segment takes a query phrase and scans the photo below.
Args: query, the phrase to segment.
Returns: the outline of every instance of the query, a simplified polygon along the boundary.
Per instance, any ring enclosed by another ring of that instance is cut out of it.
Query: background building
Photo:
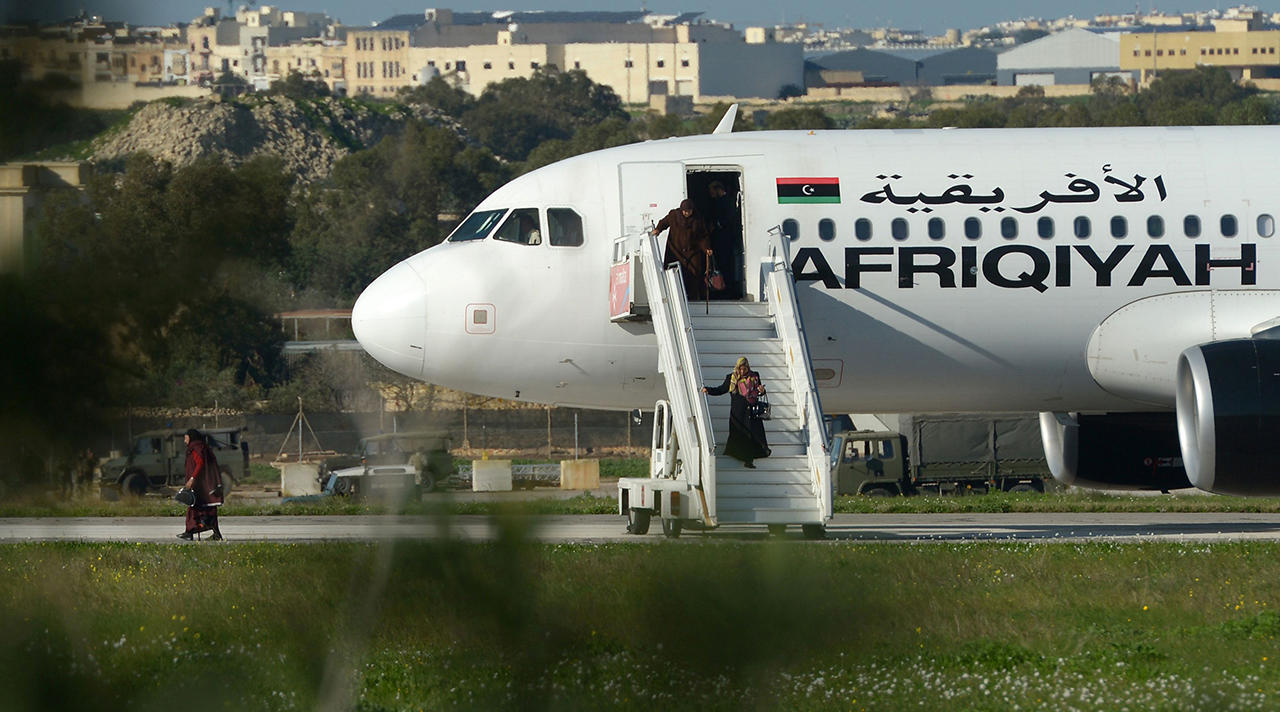
[[[1116,33],[1100,33],[1074,28],[1036,40],[1005,51],[997,57],[998,84],[1018,86],[1032,85],[1047,86],[1062,84],[1089,84],[1098,77],[1115,76],[1128,80],[1137,80],[1137,72],[1120,68],[1120,35]]]

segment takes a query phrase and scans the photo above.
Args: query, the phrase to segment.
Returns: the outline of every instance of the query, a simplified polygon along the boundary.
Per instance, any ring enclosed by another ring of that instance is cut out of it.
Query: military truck
[[[417,473],[414,484],[424,492],[431,492],[454,473],[448,433],[433,431],[406,431],[368,437],[361,439],[359,453],[352,455],[340,455],[325,459],[319,476],[322,486],[327,484],[330,474],[340,474],[337,492],[360,491],[356,478],[367,476],[393,475],[399,472],[390,466],[411,466]],[[350,490],[343,490],[343,479],[352,479]]]
[[[167,429],[144,432],[135,437],[128,454],[108,460],[100,466],[100,489],[103,499],[115,499],[122,495],[138,497],[149,491],[182,486],[185,481],[186,446],[183,437],[187,429]],[[245,478],[249,470],[249,446],[243,437],[246,428],[213,428],[201,430],[219,463],[225,493],[230,493],[237,482]]]
[[[833,435],[831,444],[832,470],[837,494],[863,494],[874,496],[983,493],[994,490],[1043,492],[1052,479],[1043,453],[1037,418],[1020,414],[998,415],[957,415],[897,416],[898,428],[904,433],[875,430],[842,430]]]

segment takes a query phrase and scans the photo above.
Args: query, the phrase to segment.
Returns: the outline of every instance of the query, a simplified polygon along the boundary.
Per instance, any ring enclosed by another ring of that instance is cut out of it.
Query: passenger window
[[[581,217],[573,210],[565,208],[548,208],[547,215],[551,246],[580,246],[584,244],[584,234]]]
[[[1186,237],[1193,238],[1199,237],[1201,233],[1201,222],[1197,215],[1187,215],[1184,219],[1184,233]]]
[[[482,240],[486,238],[505,213],[505,209],[474,212],[463,221],[453,232],[448,239],[451,242],[456,242],[476,240]]]
[[[1224,237],[1236,237],[1238,230],[1237,219],[1232,215],[1223,215],[1220,220],[1220,224],[1221,232]]]
[[[891,234],[894,240],[904,240],[908,238],[909,232],[909,227],[907,221],[902,218],[895,218],[891,223]]]
[[[1002,237],[1009,239],[1015,239],[1018,235],[1018,228],[1017,219],[1010,217],[1006,217],[1001,220],[1000,226]]]
[[[1113,216],[1110,221],[1110,231],[1112,236],[1116,238],[1123,238],[1127,236],[1127,222],[1125,218],[1121,216]]]
[[[782,231],[784,236],[791,240],[797,240],[799,237],[799,227],[798,222],[794,219],[785,219],[782,223]]]
[[[878,455],[883,458],[892,458],[894,455],[893,441],[889,440],[881,440],[879,442]]]
[[[930,219],[927,224],[927,228],[928,236],[934,240],[942,240],[945,236],[945,224],[943,220],[935,217]]]
[[[542,236],[537,208],[523,208],[512,210],[502,225],[494,234],[494,239],[509,242],[528,245],[536,245],[541,244]]]
[[[855,221],[855,238],[861,241],[866,241],[871,239],[872,235],[872,229],[871,220],[864,218],[860,218]]]
[[[1147,220],[1147,231],[1149,236],[1155,238],[1160,238],[1164,236],[1165,228],[1163,218],[1159,216],[1150,216]]]
[[[1261,237],[1268,238],[1274,235],[1275,227],[1275,222],[1273,217],[1268,214],[1263,214],[1258,216],[1257,221],[1257,234]]]
[[[1055,228],[1053,218],[1045,216],[1037,219],[1037,232],[1040,237],[1045,238],[1053,238],[1055,233]]]
[[[836,231],[834,219],[825,218],[819,221],[818,228],[819,238],[824,241],[831,241],[835,239]]]
[[[1076,237],[1082,239],[1087,238],[1091,236],[1091,223],[1088,217],[1078,216],[1073,223],[1073,230]]]
[[[964,222],[964,231],[966,238],[974,240],[979,239],[982,233],[982,226],[981,221],[977,218],[969,217]]]

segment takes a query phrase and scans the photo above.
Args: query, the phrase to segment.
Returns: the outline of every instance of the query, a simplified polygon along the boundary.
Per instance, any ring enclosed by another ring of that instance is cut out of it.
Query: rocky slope
[[[280,96],[250,96],[234,101],[201,100],[188,102],[154,101],[138,111],[127,125],[96,138],[92,150],[93,161],[116,161],[141,150],[180,167],[206,155],[219,155],[233,165],[259,155],[276,155],[284,161],[286,168],[306,182],[327,178],[335,161],[353,151],[370,147],[403,124],[410,116],[463,133],[452,121],[424,107],[399,108],[383,113],[355,100],[333,98],[296,100]]]

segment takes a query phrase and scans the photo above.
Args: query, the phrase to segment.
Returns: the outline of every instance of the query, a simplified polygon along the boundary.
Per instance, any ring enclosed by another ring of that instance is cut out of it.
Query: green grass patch
[[[0,677],[0,697],[9,709],[170,709],[175,694],[208,708],[408,710],[415,709],[693,709],[954,709],[1203,710],[1275,708],[1280,690],[1280,546],[1270,543],[853,544],[841,545],[683,541],[595,545],[532,544],[513,521],[494,543],[134,545],[118,544],[20,544],[0,546],[0,656],[10,674]]]

